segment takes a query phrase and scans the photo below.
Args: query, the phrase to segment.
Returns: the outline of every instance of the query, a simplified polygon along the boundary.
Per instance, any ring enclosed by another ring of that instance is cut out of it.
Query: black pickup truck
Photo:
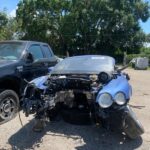
[[[3,42],[0,42],[0,124],[4,123],[10,120],[15,117],[18,111],[20,102],[19,100],[23,91],[25,84],[24,79],[28,80],[29,81],[36,77],[44,75],[48,73],[48,68],[53,66],[59,61],[57,56],[56,58],[53,52],[48,44],[40,42],[28,41],[7,41]]]

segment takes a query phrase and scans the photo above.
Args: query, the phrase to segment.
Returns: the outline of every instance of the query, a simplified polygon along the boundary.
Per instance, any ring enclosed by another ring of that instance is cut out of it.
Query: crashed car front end
[[[128,82],[129,76],[126,74],[121,72],[114,69],[115,67],[114,59],[110,57],[106,56],[98,56],[91,55],[87,56],[78,56],[66,59],[59,63],[48,76],[46,76],[36,79],[29,83],[25,90],[23,101],[23,109],[27,117],[30,114],[35,114],[36,119],[43,120],[47,118],[51,120],[55,118],[59,114],[61,114],[62,118],[66,121],[70,123],[77,124],[87,124],[95,123],[102,124],[104,128],[111,129],[118,129],[122,130],[131,138],[136,138],[144,132],[143,128],[127,104],[129,102],[132,92],[132,88]],[[133,128],[132,132],[129,128]]]

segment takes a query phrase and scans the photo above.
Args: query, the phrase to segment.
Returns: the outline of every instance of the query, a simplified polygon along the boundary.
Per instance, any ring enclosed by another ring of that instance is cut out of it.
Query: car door
[[[29,64],[25,64],[24,67],[24,78],[28,80],[29,81],[30,81],[35,78],[46,74],[48,71],[47,67],[44,60],[45,58],[45,56],[44,55],[41,47],[40,44],[32,44],[28,47],[27,52],[32,54],[34,59],[33,63]]]
[[[47,64],[47,68],[49,68],[55,66],[57,63],[57,59],[53,53],[50,47],[48,47],[50,46],[46,44],[42,44],[42,48],[44,52],[45,57],[47,58],[45,62]]]

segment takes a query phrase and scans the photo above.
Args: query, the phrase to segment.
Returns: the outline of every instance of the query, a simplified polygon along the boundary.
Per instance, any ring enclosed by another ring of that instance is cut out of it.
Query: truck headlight
[[[111,106],[113,102],[112,99],[111,95],[107,93],[103,93],[105,94],[100,95],[98,99],[98,105],[99,103],[100,107],[105,108],[107,108]]]
[[[118,92],[115,96],[114,98],[116,103],[119,105],[124,105],[126,103],[126,99],[124,93],[120,92]]]

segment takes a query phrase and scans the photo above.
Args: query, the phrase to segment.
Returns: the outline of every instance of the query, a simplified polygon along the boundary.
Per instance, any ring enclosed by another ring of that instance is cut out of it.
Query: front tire
[[[135,139],[139,137],[140,135],[144,133],[144,129],[142,125],[137,118],[135,114],[129,106],[127,108],[127,115],[125,117],[124,121],[124,125],[123,130],[127,136],[131,139]]]
[[[4,90],[4,91],[0,93],[0,125],[7,122],[11,120],[15,117],[16,117],[17,113],[19,109],[19,99],[17,93],[12,90]]]

